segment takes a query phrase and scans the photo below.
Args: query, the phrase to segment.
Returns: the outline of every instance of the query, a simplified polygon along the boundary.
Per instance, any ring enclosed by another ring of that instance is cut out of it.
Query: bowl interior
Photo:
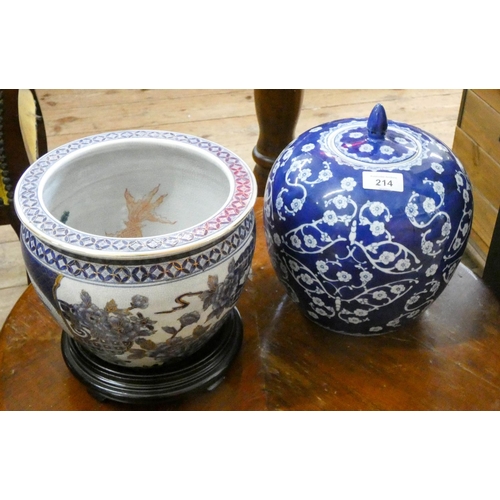
[[[224,163],[211,154],[197,147],[174,141],[134,138],[95,144],[69,154],[52,166],[40,185],[42,203],[53,217],[76,230],[95,235],[126,238],[149,237],[177,232],[199,224],[215,215],[227,202],[235,185]]]

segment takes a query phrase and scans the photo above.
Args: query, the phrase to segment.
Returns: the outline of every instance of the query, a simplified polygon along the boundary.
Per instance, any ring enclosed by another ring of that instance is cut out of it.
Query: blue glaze
[[[277,275],[308,318],[325,328],[346,334],[370,335],[383,333],[400,326],[416,317],[437,298],[451,278],[464,251],[471,228],[473,209],[471,185],[465,170],[450,149],[432,136],[413,126],[388,120],[383,107],[377,104],[369,119],[349,119],[330,122],[303,133],[283,151],[274,164],[267,183],[264,202],[264,223],[268,248]]]
[[[384,108],[381,104],[377,104],[373,109],[368,119],[367,124],[368,134],[370,138],[375,139],[380,139],[384,137],[388,126],[387,118],[386,113]]]

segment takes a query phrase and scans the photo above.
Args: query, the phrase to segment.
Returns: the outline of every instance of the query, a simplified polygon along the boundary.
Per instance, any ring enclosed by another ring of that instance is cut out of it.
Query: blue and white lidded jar
[[[264,202],[264,224],[268,248],[275,271],[291,297],[310,320],[327,329],[351,335],[372,335],[385,333],[415,318],[437,298],[450,280],[460,261],[470,233],[473,214],[472,188],[466,172],[458,159],[446,145],[417,127],[388,120],[383,105],[377,104],[368,119],[344,119],[320,125],[302,134],[285,148],[275,162],[268,178]]]

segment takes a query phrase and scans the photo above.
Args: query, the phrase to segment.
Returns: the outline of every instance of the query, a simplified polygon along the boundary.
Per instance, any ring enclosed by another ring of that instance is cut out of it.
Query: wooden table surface
[[[148,409],[171,410],[500,410],[500,304],[491,291],[465,266],[461,265],[443,294],[412,325],[382,336],[362,338],[345,336],[323,330],[302,316],[277,279],[268,257],[262,226],[262,199],[255,205],[258,224],[257,243],[252,272],[237,306],[243,319],[244,339],[241,350],[221,384],[212,391],[194,395],[179,401],[148,406],[136,406],[95,400],[65,366],[60,349],[61,332],[30,286],[17,303],[7,320],[0,335],[0,410],[139,410]]]

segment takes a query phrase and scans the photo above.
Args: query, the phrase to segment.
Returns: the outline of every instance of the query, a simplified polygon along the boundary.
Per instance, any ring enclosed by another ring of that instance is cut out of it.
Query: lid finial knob
[[[373,109],[368,119],[367,125],[368,133],[369,137],[373,139],[383,139],[385,135],[388,125],[386,113],[384,107],[380,104],[376,104]]]

